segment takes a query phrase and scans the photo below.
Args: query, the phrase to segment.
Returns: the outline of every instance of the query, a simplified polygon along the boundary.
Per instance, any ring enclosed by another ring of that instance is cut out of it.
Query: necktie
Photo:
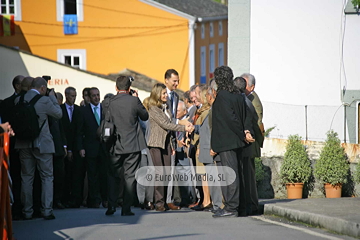
[[[94,107],[94,115],[98,125],[100,125],[100,118],[97,112],[98,107]]]
[[[174,116],[174,103],[173,105],[174,101],[174,93],[173,90],[170,94],[170,100],[171,104],[170,109],[173,116]]]
[[[70,106],[69,109],[69,118],[70,122],[72,122],[73,108],[73,106]]]

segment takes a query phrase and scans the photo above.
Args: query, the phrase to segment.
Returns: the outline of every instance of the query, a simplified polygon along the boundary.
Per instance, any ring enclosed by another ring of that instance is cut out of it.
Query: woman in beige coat
[[[171,146],[171,131],[181,132],[186,131],[190,132],[194,129],[191,123],[187,123],[186,126],[176,124],[171,122],[171,114],[167,107],[167,96],[166,85],[157,82],[152,89],[148,105],[149,113],[149,119],[150,135],[147,143],[155,168],[155,176],[163,176],[163,166],[167,166],[165,174],[167,175],[171,172],[166,171],[170,168],[171,160],[171,156],[174,152],[174,146]],[[165,201],[167,186],[164,185],[165,181],[155,181],[155,209],[158,211],[165,211]]]

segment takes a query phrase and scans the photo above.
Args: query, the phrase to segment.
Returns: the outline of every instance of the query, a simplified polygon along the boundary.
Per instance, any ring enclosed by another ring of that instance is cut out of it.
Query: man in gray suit
[[[119,76],[116,81],[117,96],[105,99],[103,103],[103,109],[106,115],[109,110],[111,120],[114,124],[116,129],[116,141],[110,149],[110,162],[108,182],[108,208],[105,214],[108,215],[113,215],[116,210],[117,200],[119,195],[120,183],[120,179],[124,178],[125,185],[124,190],[124,199],[121,216],[130,216],[135,214],[131,210],[131,206],[133,203],[136,184],[135,177],[135,173],[139,168],[141,157],[141,150],[146,148],[146,144],[144,135],[140,127],[139,118],[144,121],[148,120],[149,114],[137,96],[133,96],[129,94],[131,83],[130,77],[125,76]]]
[[[59,120],[62,116],[62,111],[56,99],[54,90],[52,90],[47,94],[50,96],[45,96],[47,92],[47,81],[40,77],[34,79],[31,85],[31,89],[24,95],[24,100],[29,102],[32,99],[38,94],[43,96],[35,103],[34,107],[38,116],[38,120],[39,126],[43,125],[41,129],[40,134],[34,141],[17,139],[15,149],[20,149],[20,159],[22,167],[21,171],[22,185],[21,194],[22,192],[23,210],[24,218],[28,220],[32,218],[33,212],[33,183],[36,166],[39,170],[42,186],[41,200],[42,204],[41,211],[44,219],[48,220],[55,219],[52,206],[53,200],[53,164],[52,159],[55,152],[54,142],[49,130],[48,115]],[[19,102],[20,98],[15,98],[15,104]]]

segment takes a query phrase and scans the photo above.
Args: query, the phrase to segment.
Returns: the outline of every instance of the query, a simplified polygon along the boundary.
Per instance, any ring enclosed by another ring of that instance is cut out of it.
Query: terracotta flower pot
[[[290,199],[301,199],[302,197],[303,187],[304,183],[288,183],[286,184],[287,194],[287,198]]]
[[[341,198],[342,184],[330,185],[332,184],[327,183],[325,184],[324,184],[326,196],[326,198]]]

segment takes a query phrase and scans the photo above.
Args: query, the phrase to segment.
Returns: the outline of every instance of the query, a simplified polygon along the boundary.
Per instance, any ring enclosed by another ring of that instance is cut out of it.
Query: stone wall
[[[265,199],[274,198],[287,198],[285,185],[281,183],[280,174],[280,169],[285,151],[287,140],[282,139],[266,138],[263,146],[261,159],[265,169],[265,176],[264,180],[258,183],[258,190],[259,198]],[[324,189],[322,184],[312,176],[308,184],[304,185],[303,198],[320,198],[325,197]],[[351,174],[355,171],[356,164],[360,162],[360,144],[350,144],[342,143],[350,162]],[[325,144],[324,142],[306,141],[302,141],[307,150],[308,155],[311,160],[313,167],[320,154],[321,150]],[[343,185],[342,194],[343,197],[360,196],[360,184],[356,184],[351,180],[351,176],[348,177],[348,183]]]

